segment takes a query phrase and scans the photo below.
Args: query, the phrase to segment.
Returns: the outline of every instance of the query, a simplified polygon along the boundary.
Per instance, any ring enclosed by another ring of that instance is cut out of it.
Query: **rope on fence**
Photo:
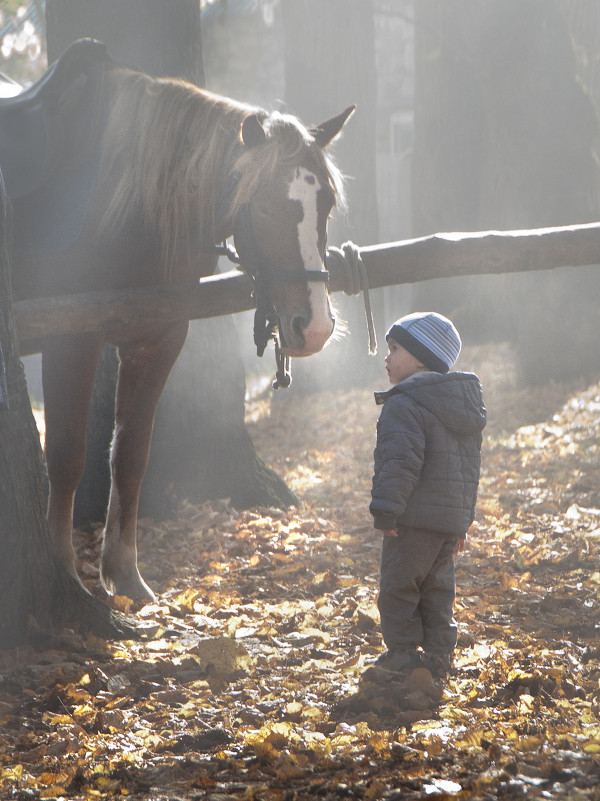
[[[349,295],[356,295],[362,291],[364,303],[369,340],[369,353],[375,355],[377,351],[377,343],[369,292],[368,274],[360,254],[360,248],[351,241],[347,241],[340,248],[332,247],[328,248],[326,259],[327,270],[343,275],[343,291]]]

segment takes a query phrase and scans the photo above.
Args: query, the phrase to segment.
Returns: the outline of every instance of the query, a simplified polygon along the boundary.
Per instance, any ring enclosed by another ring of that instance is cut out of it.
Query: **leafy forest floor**
[[[237,512],[225,501],[200,505],[182,504],[178,518],[164,523],[140,521],[141,572],[159,593],[159,602],[135,610],[124,597],[112,603],[138,617],[143,639],[108,644],[73,632],[61,633],[43,648],[0,652],[0,799],[97,798],[298,801],[305,799],[558,799],[600,801],[600,385],[551,385],[528,391],[513,385],[510,352],[500,348],[491,358],[469,350],[460,363],[482,376],[488,414],[477,522],[457,563],[459,643],[455,671],[441,687],[424,668],[401,680],[375,681],[367,662],[382,650],[376,607],[380,543],[367,512],[377,411],[369,389],[304,396],[282,393],[248,403],[248,424],[259,454],[284,478],[303,503],[287,512],[265,509]],[[96,574],[100,532],[76,532],[80,572],[91,592],[102,595]]]

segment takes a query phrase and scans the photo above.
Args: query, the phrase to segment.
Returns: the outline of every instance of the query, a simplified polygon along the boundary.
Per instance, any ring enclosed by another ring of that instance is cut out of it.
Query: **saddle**
[[[72,115],[80,105],[90,81],[90,67],[95,63],[106,62],[108,58],[104,44],[91,39],[82,39],[73,43],[36,83],[16,96],[0,98],[0,162],[7,192],[10,198],[19,197],[32,192],[44,183],[56,168],[64,151],[65,142],[64,115]]]
[[[111,62],[104,44],[92,39],[81,39],[72,43],[37,82],[17,95],[0,97],[0,166],[8,195],[15,209],[15,247],[19,246],[19,229],[26,229],[27,249],[63,249],[75,239],[81,229],[95,182],[99,163],[99,134],[97,122],[97,111],[104,68]],[[11,94],[11,86],[2,94]]]

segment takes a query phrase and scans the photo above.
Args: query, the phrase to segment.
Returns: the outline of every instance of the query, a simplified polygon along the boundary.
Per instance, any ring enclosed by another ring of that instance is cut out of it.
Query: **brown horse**
[[[329,302],[324,264],[327,219],[341,192],[340,175],[324,151],[340,131],[352,108],[310,131],[293,117],[254,109],[179,80],[154,79],[141,72],[109,63],[103,72],[95,130],[102,132],[98,174],[79,234],[69,245],[28,251],[27,213],[35,199],[35,192],[15,203],[15,225],[18,237],[14,275],[15,297],[36,297],[194,280],[215,272],[218,256],[216,246],[232,234],[243,265],[254,277],[258,299],[265,308],[266,336],[277,326],[285,354],[304,357],[320,350],[333,332],[334,318]],[[147,462],[156,406],[167,378],[187,336],[188,320],[156,325],[150,318],[145,325],[109,335],[119,354],[114,437],[111,452],[111,489],[101,556],[101,578],[107,592],[141,600],[155,597],[137,570],[136,541],[138,498]],[[58,554],[71,573],[76,576],[72,543],[73,500],[84,468],[88,409],[96,365],[108,335],[99,333],[50,336],[41,343],[46,429],[46,457],[49,480],[48,527]]]

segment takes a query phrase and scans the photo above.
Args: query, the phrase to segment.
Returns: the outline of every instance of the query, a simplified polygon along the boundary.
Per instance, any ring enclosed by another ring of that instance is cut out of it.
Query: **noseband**
[[[254,340],[259,358],[263,355],[269,341],[273,339],[275,343],[277,370],[276,378],[273,384],[274,388],[290,386],[291,378],[289,371],[289,360],[283,353],[279,317],[272,300],[268,287],[272,282],[301,282],[318,281],[328,283],[330,274],[325,270],[307,270],[300,268],[285,272],[275,271],[266,263],[256,242],[254,235],[249,204],[243,204],[233,221],[233,237],[235,249],[225,245],[216,249],[219,254],[225,255],[234,263],[253,281],[253,294],[256,304],[254,320]]]

